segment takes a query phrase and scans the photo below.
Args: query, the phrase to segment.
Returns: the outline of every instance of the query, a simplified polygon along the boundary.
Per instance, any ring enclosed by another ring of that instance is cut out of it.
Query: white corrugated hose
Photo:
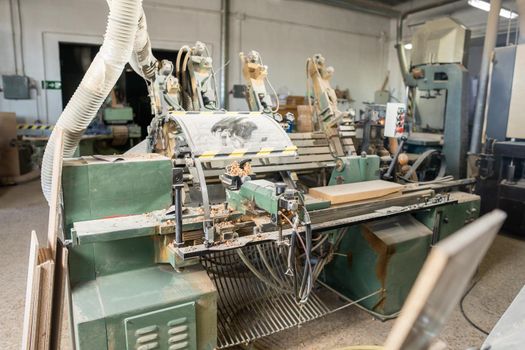
[[[101,47],[77,89],[58,120],[57,125],[64,130],[64,150],[63,157],[72,157],[84,132],[94,117],[120,76],[126,63],[131,60],[137,64],[134,68],[138,68],[145,62],[150,63],[154,59],[143,52],[152,53],[146,31],[145,18],[142,8],[142,0],[113,0],[108,2],[110,8],[104,41]],[[52,176],[53,152],[55,145],[55,134],[52,133],[44,153],[41,175],[41,183],[43,192],[48,202],[50,197]],[[141,25],[140,36],[137,32],[139,27],[139,17]]]

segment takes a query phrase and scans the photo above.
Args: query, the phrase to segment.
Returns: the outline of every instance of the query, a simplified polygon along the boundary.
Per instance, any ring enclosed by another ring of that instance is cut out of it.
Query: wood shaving
[[[251,163],[249,162],[245,163],[243,169],[240,167],[238,162],[234,161],[233,163],[228,166],[226,166],[226,173],[231,176],[238,176],[242,178],[243,177],[248,176],[252,174],[252,170]]]

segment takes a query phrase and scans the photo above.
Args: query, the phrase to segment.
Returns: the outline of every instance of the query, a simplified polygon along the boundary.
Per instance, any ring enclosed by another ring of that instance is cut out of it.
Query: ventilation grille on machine
[[[163,349],[175,350],[194,349],[196,345],[195,302],[191,302],[127,318],[124,320],[126,331],[126,336],[127,348],[140,350]]]
[[[255,246],[249,246],[241,249],[239,253],[239,249],[216,253],[203,257],[201,261],[217,288],[219,294],[218,307],[218,348],[224,348],[253,341],[258,339],[312,320],[332,312],[315,293],[311,294],[308,302],[300,305],[295,301],[293,293],[286,291],[291,291],[293,286],[293,279],[285,275],[286,265],[286,249],[282,250],[273,243],[266,243]],[[241,258],[241,254],[250,261],[251,270]]]

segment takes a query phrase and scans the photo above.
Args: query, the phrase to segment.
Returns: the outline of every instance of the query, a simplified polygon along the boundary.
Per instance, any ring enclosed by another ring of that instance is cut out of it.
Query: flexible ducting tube
[[[146,17],[142,9],[138,24],[138,28],[136,34],[132,56],[129,63],[136,73],[140,75],[146,80],[150,81],[154,78],[156,65],[157,61],[152,52],[151,44],[147,29]]]
[[[109,4],[110,8],[104,41],[101,47],[77,89],[61,115],[56,125],[64,129],[64,157],[72,157],[84,132],[94,117],[120,76],[126,63],[131,59],[135,46],[136,37],[139,25],[139,18],[144,18],[141,0],[112,0]],[[56,136],[52,133],[45,150],[42,164],[41,179],[42,189],[45,197],[49,201],[51,189],[53,156]],[[146,43],[142,42],[143,46],[138,48],[148,50],[149,38]],[[136,52],[137,62],[145,62],[144,55],[141,60],[140,55]],[[145,29],[145,18],[141,24]],[[140,38],[144,38],[143,33]]]

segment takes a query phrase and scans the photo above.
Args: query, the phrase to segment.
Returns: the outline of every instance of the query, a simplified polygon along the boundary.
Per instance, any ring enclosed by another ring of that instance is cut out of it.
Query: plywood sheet
[[[401,190],[404,186],[399,184],[380,180],[372,180],[374,181],[369,181],[338,185],[312,188],[309,190],[309,195],[316,198],[328,200],[333,204],[337,204],[346,203],[370,199],[386,196],[401,195]]]
[[[438,335],[463,294],[469,281],[498,232],[507,216],[503,211],[495,210],[442,241],[433,247],[401,311],[400,317],[396,321],[386,341],[385,349],[392,350],[415,349],[428,349],[434,337]]]
[[[40,272],[38,268],[38,257],[39,243],[35,230],[31,234],[30,251],[28,269],[26,293],[24,317],[23,327],[22,350],[34,349],[34,344],[30,343],[36,338],[36,330],[37,300],[36,296],[38,292]]]

